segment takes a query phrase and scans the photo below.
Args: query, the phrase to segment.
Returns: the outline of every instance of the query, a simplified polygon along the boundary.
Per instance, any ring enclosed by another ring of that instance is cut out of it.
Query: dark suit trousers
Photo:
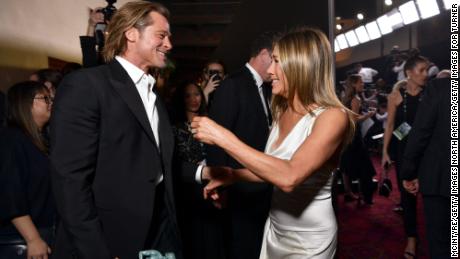
[[[147,237],[144,250],[154,249],[160,252],[164,255],[169,252],[174,252],[176,259],[183,259],[180,239],[178,235],[178,231],[175,225],[172,221],[165,204],[165,190],[164,183],[162,182],[156,187],[155,198],[155,204],[152,221],[149,233]]]
[[[448,197],[429,195],[423,195],[424,209],[424,213],[426,221],[426,226],[427,236],[429,247],[430,258],[437,259],[451,258],[450,255],[450,201]]]

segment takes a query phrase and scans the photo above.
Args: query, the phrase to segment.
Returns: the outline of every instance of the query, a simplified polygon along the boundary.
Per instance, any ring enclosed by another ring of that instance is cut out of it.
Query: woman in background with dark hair
[[[48,144],[43,135],[43,130],[50,117],[52,98],[48,89],[43,83],[28,81],[11,86],[7,94],[7,128],[3,129],[0,134],[0,258],[47,258],[51,251],[50,247],[53,241],[53,235],[56,212],[50,184],[50,164],[48,156]]]
[[[392,163],[389,153],[390,142],[393,135],[398,136],[398,139],[393,142],[396,145],[394,158],[398,180],[398,185],[401,196],[401,204],[403,211],[403,218],[404,226],[407,238],[407,244],[404,253],[404,258],[416,258],[417,231],[416,226],[416,206],[417,200],[415,196],[407,192],[403,187],[400,175],[404,150],[407,142],[407,135],[410,134],[410,128],[414,121],[419,102],[421,101],[423,88],[427,82],[428,74],[427,70],[429,63],[427,59],[421,56],[413,56],[407,60],[404,66],[404,72],[407,78],[405,84],[400,81],[396,85],[401,87],[395,87],[388,97],[388,114],[386,127],[384,133],[384,139],[382,155],[382,166],[388,165]]]
[[[179,188],[177,188],[178,210],[178,219],[183,239],[184,253],[185,258],[194,259],[207,259],[224,258],[222,223],[223,212],[213,206],[212,202],[204,200],[202,193],[204,187],[195,183],[191,184],[182,182],[178,182]],[[204,145],[193,137],[191,131],[190,124],[195,116],[202,116],[206,115],[206,102],[202,89],[197,85],[193,83],[185,83],[178,87],[175,94],[174,102],[175,115],[173,129],[176,147],[175,148],[177,157],[184,161],[195,164],[205,164],[205,152]]]
[[[372,177],[376,174],[369,156],[368,152],[365,148],[363,142],[359,123],[373,116],[376,112],[369,112],[365,114],[362,114],[362,102],[360,95],[364,89],[364,84],[362,78],[359,74],[353,74],[348,76],[346,83],[345,97],[342,101],[345,106],[354,112],[354,119],[357,127],[352,142],[344,151],[342,155],[340,168],[344,173],[344,183],[345,189],[348,193],[345,194],[345,200],[347,201],[355,198],[351,190],[348,178],[358,178],[363,199],[366,204],[372,204],[373,191],[372,182]]]

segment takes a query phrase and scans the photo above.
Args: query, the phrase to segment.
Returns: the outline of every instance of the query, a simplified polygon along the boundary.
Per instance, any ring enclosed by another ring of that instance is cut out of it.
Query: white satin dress
[[[314,173],[302,184],[297,187],[290,193],[286,193],[275,187],[273,193],[270,212],[265,227],[260,259],[298,259],[302,258],[327,259],[333,258],[336,250],[337,238],[337,224],[331,201],[331,189],[334,166],[325,166]],[[318,107],[314,112],[314,116],[308,114],[301,118],[281,144],[273,150],[272,146],[278,138],[279,128],[276,123],[271,132],[266,146],[265,153],[282,159],[289,160],[304,141],[310,134],[316,117],[325,110]]]

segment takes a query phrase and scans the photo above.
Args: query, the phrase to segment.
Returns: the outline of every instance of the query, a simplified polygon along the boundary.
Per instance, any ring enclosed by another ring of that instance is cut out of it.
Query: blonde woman
[[[327,37],[318,29],[302,28],[286,34],[275,45],[272,63],[268,70],[272,80],[272,92],[274,96],[272,104],[275,121],[265,149],[265,153],[257,151],[243,143],[229,131],[207,118],[201,117],[195,118],[192,124],[196,139],[207,143],[219,146],[247,168],[235,170],[227,168],[224,174],[203,175],[212,179],[205,189],[205,196],[219,197],[214,188],[238,181],[264,181],[274,184],[274,188],[270,213],[266,225],[260,258],[333,258],[336,250],[337,236],[337,225],[331,202],[332,171],[337,167],[341,150],[352,134],[354,127],[353,120],[349,112],[340,102],[334,92],[332,57],[331,49]]]

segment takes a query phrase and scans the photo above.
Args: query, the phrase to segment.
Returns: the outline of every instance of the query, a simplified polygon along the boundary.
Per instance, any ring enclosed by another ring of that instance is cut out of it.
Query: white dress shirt
[[[246,63],[246,66],[252,74],[258,88],[259,93],[262,103],[265,114],[267,117],[268,120],[269,112],[267,105],[266,107],[267,103],[263,92],[262,84],[263,86],[263,80],[256,70],[248,63]]]
[[[137,90],[139,94],[145,109],[159,152],[160,150],[160,143],[158,127],[159,123],[158,111],[157,110],[155,104],[157,97],[153,90],[155,79],[149,74],[147,74],[142,70],[130,62],[119,56],[114,57],[121,65],[126,71],[134,83]],[[163,180],[163,174],[160,174],[160,176],[157,180],[157,184]]]

